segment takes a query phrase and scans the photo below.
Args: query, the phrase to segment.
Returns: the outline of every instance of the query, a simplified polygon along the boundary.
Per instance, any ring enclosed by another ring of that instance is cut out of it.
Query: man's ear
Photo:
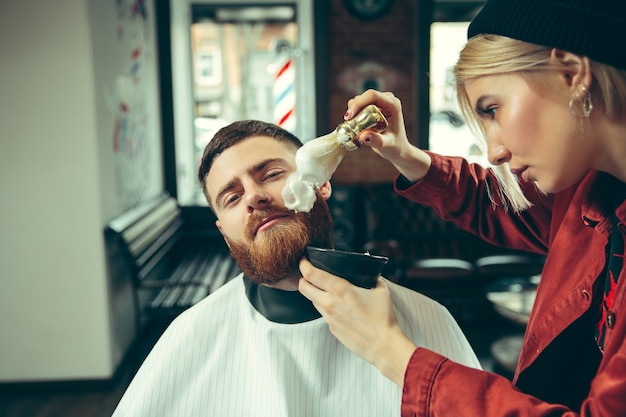
[[[215,224],[216,224],[217,229],[218,229],[224,238],[225,236],[221,227],[219,220],[216,220]],[[225,238],[224,239],[224,240],[229,248],[230,250],[230,245],[228,240]]]
[[[551,52],[550,60],[551,64],[559,68],[564,81],[574,92],[579,91],[582,84],[587,91],[590,89],[592,81],[592,74],[590,61],[587,57],[579,55],[559,49],[554,48]]]
[[[327,181],[319,187],[319,191],[321,196],[324,200],[328,200],[330,197],[332,193],[332,189],[331,185],[329,181]]]

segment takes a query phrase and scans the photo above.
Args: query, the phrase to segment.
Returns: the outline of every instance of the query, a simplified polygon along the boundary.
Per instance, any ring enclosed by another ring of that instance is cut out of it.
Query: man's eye
[[[285,171],[279,170],[274,170],[276,171],[271,171],[267,172],[264,178],[264,180],[271,180],[281,176],[284,172]]]
[[[228,207],[238,201],[241,195],[235,194],[232,195],[227,197],[224,201],[224,206]]]

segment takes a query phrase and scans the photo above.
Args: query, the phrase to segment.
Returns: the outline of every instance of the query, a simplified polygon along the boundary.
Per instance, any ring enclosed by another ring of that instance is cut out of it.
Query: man
[[[114,413],[114,417],[129,416],[203,416],[227,417],[232,416],[305,417],[400,416],[401,390],[369,364],[346,349],[330,332],[327,324],[311,303],[297,291],[300,274],[298,266],[307,245],[332,248],[332,222],[326,201],[331,196],[331,185],[327,182],[317,190],[317,200],[310,213],[295,213],[285,209],[281,193],[288,176],[295,171],[295,152],[302,143],[288,132],[274,125],[257,121],[240,121],[218,131],[205,150],[198,173],[207,201],[217,217],[216,224],[243,273],[179,316],[165,332],[138,372]],[[443,307],[421,295],[389,282],[399,322],[413,341],[469,366],[479,367],[479,362],[455,321]]]

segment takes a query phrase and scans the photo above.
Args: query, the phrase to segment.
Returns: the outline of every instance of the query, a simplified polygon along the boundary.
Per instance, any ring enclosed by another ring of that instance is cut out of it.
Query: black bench
[[[163,194],[142,204],[111,221],[105,228],[105,237],[109,251],[121,264],[114,269],[121,272],[120,267],[132,276],[134,291],[134,299],[138,325],[142,326],[149,320],[155,318],[171,319],[186,309],[192,306],[214,291],[239,273],[239,269],[229,254],[228,249],[221,236],[189,233],[185,230],[180,208],[176,200],[167,194]]]

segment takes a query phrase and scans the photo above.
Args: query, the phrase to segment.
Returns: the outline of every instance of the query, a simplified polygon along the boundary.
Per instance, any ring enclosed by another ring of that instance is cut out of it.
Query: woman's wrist
[[[421,180],[427,173],[431,165],[431,157],[427,153],[413,145],[410,145],[403,153],[392,161],[390,161],[403,176],[409,181],[414,182]]]
[[[401,388],[403,387],[405,374],[409,361],[417,346],[398,328],[391,337],[387,337],[383,338],[384,342],[379,349],[372,362],[381,373],[395,383]]]

